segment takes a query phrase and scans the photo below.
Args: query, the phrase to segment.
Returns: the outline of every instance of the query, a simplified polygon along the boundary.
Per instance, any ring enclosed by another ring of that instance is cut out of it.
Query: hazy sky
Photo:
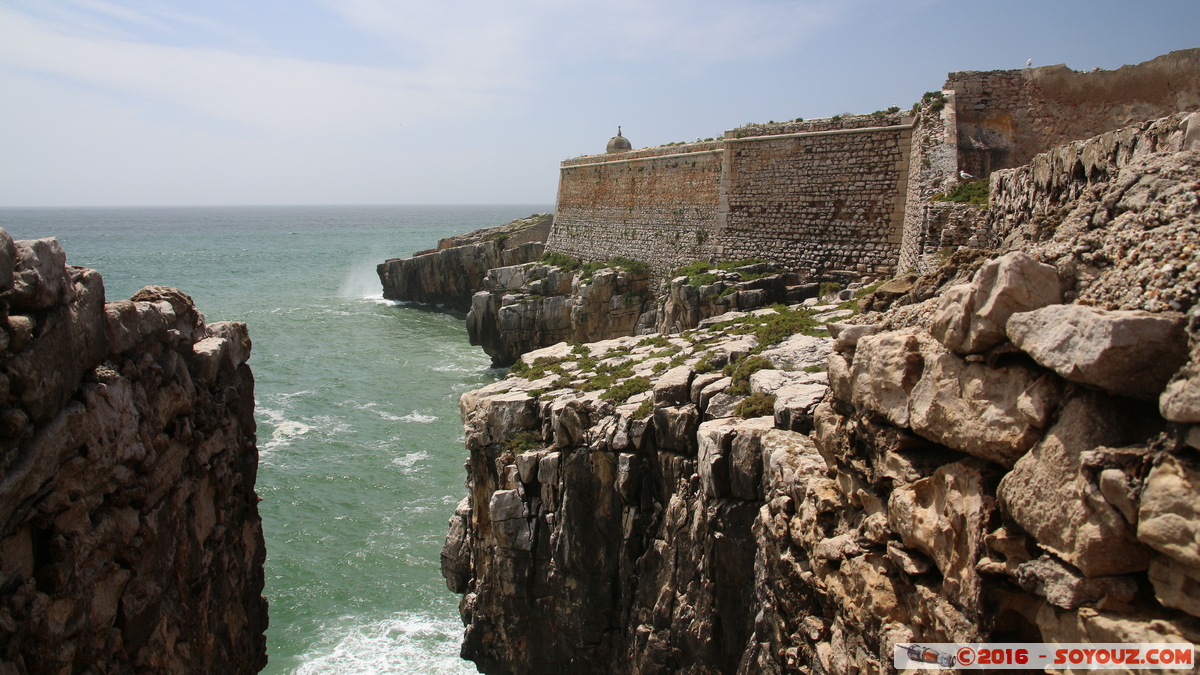
[[[635,147],[714,136],[744,123],[910,106],[924,91],[940,88],[948,71],[1019,68],[1031,57],[1036,65],[1064,63],[1079,70],[1140,62],[1172,50],[1200,46],[1200,0],[946,3],[933,0],[609,0],[603,3],[558,0],[0,0],[0,206],[235,204],[553,203],[560,160],[601,151],[619,123]]]

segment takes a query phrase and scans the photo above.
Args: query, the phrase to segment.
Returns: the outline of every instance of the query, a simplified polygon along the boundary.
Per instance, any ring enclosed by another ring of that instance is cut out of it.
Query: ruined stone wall
[[[1076,72],[1062,65],[1016,70],[983,72],[967,71],[951,73],[943,89],[954,90],[960,168],[982,178],[995,170],[1019,166],[1031,160],[1034,155],[1069,141],[1084,139],[1143,120],[1153,119],[1181,111],[1200,109],[1200,48],[1176,51],[1137,65],[1128,65],[1114,71]]]
[[[931,225],[927,208],[935,195],[945,192],[959,182],[956,117],[953,104],[955,93],[943,92],[947,102],[924,100],[917,105],[910,154],[910,169],[905,208],[904,226],[897,268],[901,271],[912,269],[923,271],[928,258],[937,250],[935,244],[943,238]]]
[[[254,488],[258,463],[255,435],[253,377],[246,363],[252,345],[244,323],[206,323],[188,296],[174,289],[147,286],[130,301],[105,302],[103,281],[96,271],[68,265],[56,239],[15,242],[0,228],[0,673],[96,672],[257,672],[266,664],[267,601],[262,597],[265,548]]]
[[[779,134],[742,138],[727,138],[724,223],[720,231],[721,257],[727,259],[762,258],[814,277],[833,272],[847,272],[852,276],[891,273],[897,260],[903,226],[904,204],[910,167],[909,148],[911,134],[910,123],[895,114],[871,127]]]
[[[1105,184],[1116,176],[1129,164],[1159,154],[1200,149],[1200,113],[1179,113],[1170,116],[1129,126],[1082,141],[1071,142],[1034,157],[1025,167],[997,172],[992,178],[990,204],[981,244],[997,248],[1015,231],[1032,227],[1037,231],[1052,232],[1063,219],[1065,205],[1079,199],[1089,188]]]
[[[713,251],[712,235],[716,225],[721,175],[722,142],[714,141],[597,156],[588,156],[562,162],[554,225],[547,241],[547,249],[587,260],[607,260],[617,255],[646,262],[661,274],[693,260],[710,257]]]

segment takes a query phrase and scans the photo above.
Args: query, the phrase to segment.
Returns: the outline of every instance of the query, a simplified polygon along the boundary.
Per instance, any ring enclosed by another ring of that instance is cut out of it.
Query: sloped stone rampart
[[[693,260],[711,257],[715,250],[724,146],[718,141],[600,156],[590,156],[562,162],[555,218],[547,243],[547,249],[587,260],[607,260],[617,255],[649,263],[660,275]]]

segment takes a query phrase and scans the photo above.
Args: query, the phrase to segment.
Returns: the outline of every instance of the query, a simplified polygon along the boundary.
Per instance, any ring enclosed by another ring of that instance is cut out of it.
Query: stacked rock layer
[[[903,284],[903,292],[863,298],[864,313],[831,328],[829,339],[810,327],[775,346],[758,345],[773,309],[718,323],[711,319],[679,336],[649,336],[573,347],[565,344],[525,355],[514,376],[461,398],[468,450],[468,494],[455,513],[443,553],[443,571],[452,590],[465,594],[461,607],[467,630],[463,653],[487,672],[801,672],[846,674],[889,670],[895,645],[917,642],[1200,642],[1200,345],[1200,323],[1195,319],[1200,248],[1200,153],[1188,147],[1189,120],[1181,115],[1127,131],[1079,170],[1074,160],[1094,146],[1079,143],[993,178],[993,250],[958,251],[937,271]],[[1032,197],[1041,191],[1059,195],[1053,205]],[[713,370],[732,362],[729,378]]]
[[[57,240],[14,241],[0,229],[0,600],[0,672],[258,672],[266,663],[267,602],[262,596],[265,549],[254,487],[258,463],[253,412],[253,377],[246,363],[252,345],[244,323],[206,323],[188,296],[172,288],[148,286],[130,300],[106,303],[101,276],[93,270],[68,266]]]

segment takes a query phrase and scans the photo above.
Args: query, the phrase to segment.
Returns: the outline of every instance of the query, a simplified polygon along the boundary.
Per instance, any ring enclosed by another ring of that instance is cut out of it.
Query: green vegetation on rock
[[[727,364],[722,371],[724,375],[732,378],[732,382],[726,392],[731,395],[743,396],[750,394],[750,378],[752,374],[761,370],[772,370],[776,367],[766,358],[759,356],[750,356],[735,362]]]
[[[989,200],[989,183],[985,181],[973,181],[975,182],[960,183],[946,193],[934,196],[932,200],[936,202],[952,202],[965,203],[987,207]]]
[[[772,394],[766,394],[759,392],[752,394],[737,404],[734,410],[734,415],[747,419],[773,415],[776,396]]]
[[[631,378],[611,388],[600,396],[601,400],[612,401],[618,403],[622,403],[634,395],[650,390],[652,386],[650,380],[646,377],[641,376]]]

